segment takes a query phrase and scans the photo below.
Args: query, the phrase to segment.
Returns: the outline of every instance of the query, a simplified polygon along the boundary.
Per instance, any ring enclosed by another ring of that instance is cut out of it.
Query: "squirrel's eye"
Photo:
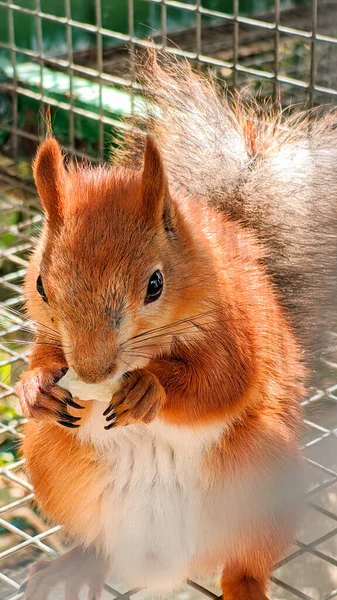
[[[36,282],[36,288],[38,292],[41,296],[44,301],[44,302],[48,303],[48,300],[45,292],[43,287],[41,275],[39,275]]]
[[[146,297],[145,300],[145,304],[151,303],[159,298],[162,292],[163,288],[163,276],[160,270],[156,270],[151,276],[148,284]]]

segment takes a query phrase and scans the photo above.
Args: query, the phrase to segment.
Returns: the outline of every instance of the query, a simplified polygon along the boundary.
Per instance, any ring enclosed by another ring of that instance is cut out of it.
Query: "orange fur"
[[[33,165],[33,171],[38,192],[41,199],[49,221],[55,225],[62,220],[63,210],[63,206],[65,199],[65,174],[61,150],[57,142],[54,138],[48,138],[45,142],[41,150],[37,155]]]
[[[28,389],[37,371],[44,374],[44,395],[47,402],[49,379],[61,367],[70,365],[86,383],[102,381],[110,374],[140,366],[137,362],[142,355],[147,361],[143,374],[137,371],[137,386],[130,391],[125,382],[120,395],[124,403],[120,425],[156,417],[165,422],[197,428],[208,423],[224,423],[226,427],[220,443],[214,445],[204,463],[203,479],[211,486],[240,472],[248,477],[259,469],[271,474],[277,466],[277,457],[283,452],[286,460],[296,459],[299,421],[299,401],[302,396],[304,372],[297,345],[270,279],[263,266],[264,250],[252,233],[195,198],[184,196],[182,192],[169,194],[160,154],[152,140],[147,144],[144,169],[71,168],[65,173],[56,141],[48,140],[39,150],[35,164],[35,179],[47,217],[45,229],[29,268],[26,283],[27,304],[30,316],[40,324],[37,343],[45,344],[51,327],[58,341],[48,347],[36,345],[31,356],[30,369],[18,388],[21,399],[30,396],[31,417],[45,419],[33,411],[34,403],[40,403]],[[54,423],[33,421],[27,425],[23,450],[38,500],[47,515],[61,524],[82,543],[99,545],[101,532],[94,530],[105,489],[107,463],[89,444],[79,443],[75,431],[67,432]],[[292,527],[266,519],[262,523],[259,537],[247,528],[238,536],[237,555],[227,558],[222,585],[227,600],[263,600],[270,570],[291,539]],[[154,304],[145,310],[143,304],[148,278],[159,265],[164,274],[164,289],[159,311]],[[35,282],[40,272],[48,304],[36,293]],[[145,379],[153,388],[145,408],[139,404],[144,392]],[[85,403],[85,411],[70,412],[86,419],[92,407]],[[204,563],[220,563],[221,555],[205,558]],[[165,335],[157,333],[165,326]]]
[[[36,498],[46,515],[56,523],[62,523],[69,534],[77,539],[84,545],[92,544],[100,537],[100,533],[97,529],[97,518],[100,508],[100,503],[104,493],[105,474],[107,467],[91,447],[83,448],[71,433],[52,423],[37,422],[32,420],[25,427],[25,436],[22,448],[27,461],[27,466],[31,481],[34,487]]]

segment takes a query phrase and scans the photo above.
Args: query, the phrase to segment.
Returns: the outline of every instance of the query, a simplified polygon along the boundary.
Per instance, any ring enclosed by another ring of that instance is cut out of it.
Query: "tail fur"
[[[254,230],[257,237],[267,250],[267,268],[273,279],[294,326],[310,352],[318,349],[325,333],[336,325],[337,241],[337,120],[333,112],[320,119],[311,112],[286,117],[279,111],[266,113],[253,103],[248,106],[237,97],[231,97],[223,92],[215,82],[192,70],[188,63],[179,61],[163,55],[150,54],[139,68],[139,77],[144,89],[147,109],[146,117],[135,118],[134,129],[117,152],[115,159],[118,163],[135,165],[141,161],[143,142],[136,128],[155,134],[164,159],[171,188],[182,188],[201,202],[208,203],[229,217]]]

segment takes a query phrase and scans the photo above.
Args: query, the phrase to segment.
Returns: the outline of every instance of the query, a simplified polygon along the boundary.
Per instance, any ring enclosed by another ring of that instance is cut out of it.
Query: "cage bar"
[[[142,48],[156,48],[191,61],[202,70],[209,69],[225,79],[228,86],[257,88],[285,106],[292,103],[337,104],[336,66],[326,48],[337,49],[337,6],[331,1],[305,0],[301,3],[277,1],[256,3],[257,9],[248,11],[245,2],[224,0],[123,0],[125,22],[106,18],[106,3],[102,0],[92,0],[93,17],[81,20],[71,0],[64,0],[64,10],[54,14],[54,7],[38,0],[26,4],[13,0],[0,0],[0,9],[5,16],[8,34],[0,37],[0,97],[9,101],[8,114],[0,123],[0,138],[3,142],[3,152],[0,156],[0,237],[5,231],[8,236],[7,246],[0,245],[0,406],[6,403],[9,412],[0,413],[0,495],[4,489],[4,500],[0,505],[0,527],[8,541],[0,551],[0,600],[20,600],[18,591],[31,563],[38,557],[50,558],[64,549],[57,526],[51,527],[33,514],[33,491],[24,474],[24,464],[17,454],[1,453],[2,444],[19,444],[23,437],[22,428],[24,420],[18,411],[13,388],[20,372],[27,366],[29,345],[16,342],[24,325],[22,281],[34,235],[42,222],[34,187],[19,174],[18,160],[25,148],[28,159],[45,133],[45,107],[51,106],[54,128],[61,113],[66,119],[60,130],[67,151],[87,160],[102,161],[107,153],[107,132],[122,133],[129,127],[121,118],[136,111],[135,96],[139,90],[135,72],[135,52]],[[303,404],[305,415],[302,449],[312,483],[308,493],[308,516],[291,552],[274,568],[271,597],[275,600],[329,600],[337,596],[337,332],[331,332],[331,344],[321,356],[324,373],[320,387],[313,389]],[[183,591],[185,600],[220,599],[220,589],[216,585],[197,581],[188,581]],[[141,600],[150,597],[142,590],[121,590],[120,583],[112,580],[106,584],[104,599]],[[65,27],[65,48],[46,49],[45,27]],[[34,20],[36,33],[33,45],[25,47],[20,39],[19,19],[25,17]],[[116,112],[114,106],[116,97],[123,100],[123,112]],[[323,84],[319,75],[324,67],[326,74]],[[17,224],[12,216],[19,213],[22,218]],[[36,120],[25,120],[25,111]],[[96,59],[92,60],[92,38]]]

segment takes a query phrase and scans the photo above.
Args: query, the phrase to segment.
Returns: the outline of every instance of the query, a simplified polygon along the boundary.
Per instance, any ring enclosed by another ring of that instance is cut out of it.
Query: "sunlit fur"
[[[38,324],[37,344],[31,353],[29,371],[23,376],[19,396],[23,398],[36,373],[49,373],[69,364],[87,383],[102,381],[109,375],[119,377],[124,372],[140,366],[156,377],[165,392],[161,409],[150,424],[139,423],[104,431],[103,403],[87,402],[85,410],[69,409],[70,414],[82,416],[80,428],[66,431],[52,419],[36,414],[27,426],[23,449],[38,501],[47,515],[64,527],[79,543],[103,550],[126,584],[165,589],[179,585],[185,578],[223,568],[223,592],[228,600],[264,600],[270,571],[292,540],[296,520],[295,497],[298,462],[297,444],[304,373],[299,349],[271,279],[265,268],[265,250],[253,227],[249,228],[223,214],[193,193],[167,185],[160,152],[152,139],[147,140],[145,165],[96,168],[70,166],[66,172],[58,143],[51,138],[41,145],[34,166],[35,179],[46,216],[44,229],[29,266],[26,283],[28,313]],[[144,306],[148,278],[158,267],[164,273],[164,291],[157,302]],[[40,272],[48,301],[47,305],[36,291],[36,279]],[[47,344],[49,331],[60,341],[54,345]],[[236,155],[237,145],[234,139],[230,149]]]
[[[218,84],[199,73],[193,73],[188,62],[149,52],[140,59],[139,78],[146,88],[147,111],[138,111],[134,119],[136,127],[130,132],[123,147],[115,152],[114,161],[124,165],[141,163],[145,137],[136,132],[144,128],[156,136],[162,154],[169,183],[176,189],[184,191],[211,205],[231,219],[239,222],[254,233],[267,249],[265,264],[279,290],[281,297],[308,357],[312,360],[315,354],[326,342],[327,322],[332,332],[337,326],[335,297],[337,282],[337,190],[335,168],[337,156],[337,111],[299,111],[299,107],[282,111],[278,105],[271,109],[253,101],[244,101],[244,94],[228,94]]]

